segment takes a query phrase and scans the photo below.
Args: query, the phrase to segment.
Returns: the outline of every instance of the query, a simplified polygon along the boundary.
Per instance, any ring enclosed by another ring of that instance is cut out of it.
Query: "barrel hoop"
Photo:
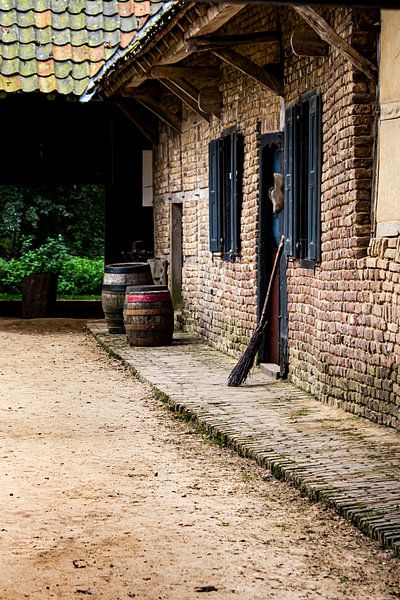
[[[158,292],[160,293],[144,294],[134,294],[136,295],[128,294],[126,300],[127,303],[144,302],[160,302],[171,301],[169,293]]]
[[[157,292],[162,291],[166,292],[169,291],[167,286],[163,285],[157,286],[159,285],[155,285],[147,284],[148,285],[141,284],[143,285],[137,284],[139,285],[128,284],[126,290],[127,294],[132,293],[134,294],[140,292]]]
[[[104,271],[106,273],[124,274],[135,273],[149,272],[150,268],[149,263],[117,263],[115,264],[106,265]]]
[[[124,293],[126,293],[126,285],[117,285],[107,284],[103,284],[102,287],[102,291],[105,292]]]
[[[160,331],[164,330],[173,332],[172,331],[171,323],[165,323],[161,324],[157,323],[156,324],[152,323],[147,323],[135,324],[125,323],[125,329],[127,332],[132,331]]]
[[[140,309],[124,308],[124,315],[127,316],[153,315],[161,315],[170,314],[172,318],[172,313],[171,308],[148,308]]]

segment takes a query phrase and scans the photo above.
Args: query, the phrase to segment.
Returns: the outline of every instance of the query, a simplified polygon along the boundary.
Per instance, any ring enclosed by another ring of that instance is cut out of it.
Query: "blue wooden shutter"
[[[221,241],[221,196],[220,173],[220,140],[212,140],[209,145],[209,161],[208,165],[209,171],[209,228],[210,252],[216,252],[220,251]]]
[[[234,261],[234,257],[238,255],[240,251],[241,215],[242,193],[243,158],[243,137],[241,133],[233,132],[231,136],[231,168],[232,180],[231,184],[230,231],[230,259]]]
[[[297,227],[297,194],[298,190],[297,179],[297,170],[296,166],[297,158],[297,136],[298,126],[297,122],[298,106],[294,105],[286,109],[285,114],[284,149],[284,162],[285,192],[284,215],[284,235],[285,239],[284,248],[285,255],[296,257]]]
[[[320,237],[321,233],[320,216],[320,184],[321,162],[321,99],[319,94],[315,93],[310,97],[309,102],[308,139],[308,162],[307,185],[308,230],[307,249],[307,258],[311,260],[320,260]]]

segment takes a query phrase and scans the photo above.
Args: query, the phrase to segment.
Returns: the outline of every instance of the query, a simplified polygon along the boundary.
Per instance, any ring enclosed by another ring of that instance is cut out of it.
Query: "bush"
[[[62,295],[92,295],[100,293],[103,274],[103,260],[77,257],[69,254],[66,246],[61,236],[53,239],[49,239],[47,243],[36,249],[30,249],[31,239],[25,238],[20,259],[15,258],[8,261],[0,259],[0,292],[6,294],[21,294],[23,278],[34,273],[49,272],[57,274],[59,278],[58,285],[58,292]]]
[[[100,294],[104,268],[104,264],[102,259],[93,259],[70,256],[63,261],[59,275],[58,288],[59,295],[87,295]]]

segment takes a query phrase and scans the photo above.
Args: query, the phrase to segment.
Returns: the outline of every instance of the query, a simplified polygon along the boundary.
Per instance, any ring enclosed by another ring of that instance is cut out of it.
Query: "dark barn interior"
[[[105,185],[105,263],[118,262],[130,251],[135,240],[143,240],[146,250],[153,250],[153,222],[152,207],[142,207],[142,150],[149,147],[149,142],[114,102],[94,102],[83,104],[55,94],[52,99],[40,94],[33,93],[21,95],[15,94],[9,95],[0,101],[1,134],[0,157],[0,184],[40,184],[94,183]]]

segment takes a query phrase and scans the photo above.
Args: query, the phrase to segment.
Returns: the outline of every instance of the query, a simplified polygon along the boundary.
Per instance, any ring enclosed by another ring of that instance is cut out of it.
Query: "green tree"
[[[24,240],[29,240],[30,247],[34,249],[46,244],[49,239],[62,236],[70,254],[83,257],[96,258],[102,257],[104,252],[104,189],[98,185],[43,185],[34,186],[14,185],[0,186],[0,256],[9,260],[21,256]]]

